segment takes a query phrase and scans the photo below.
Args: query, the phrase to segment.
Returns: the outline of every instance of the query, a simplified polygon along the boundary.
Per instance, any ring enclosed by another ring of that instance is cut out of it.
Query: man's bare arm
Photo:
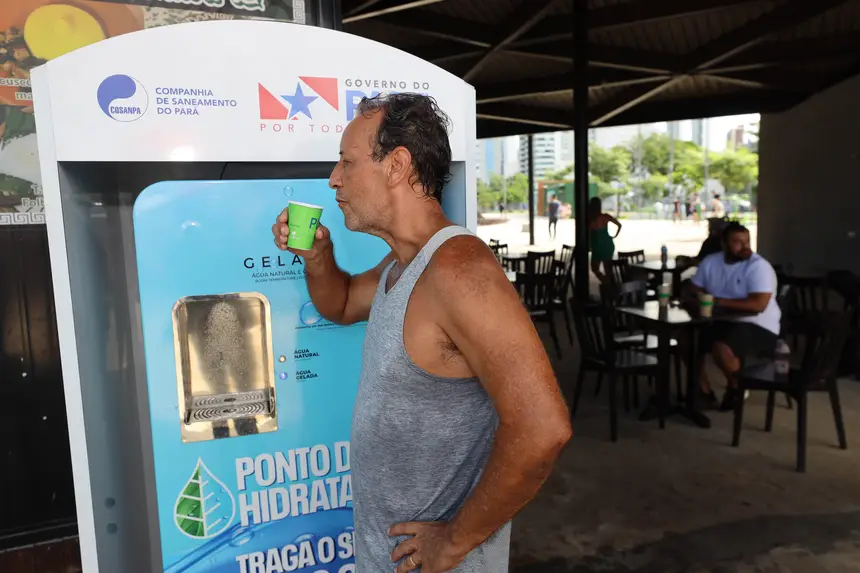
[[[271,228],[277,247],[304,258],[307,285],[313,303],[319,313],[328,320],[340,324],[351,324],[368,319],[374,295],[384,267],[394,258],[390,252],[376,267],[358,275],[351,276],[338,267],[334,257],[334,250],[329,229],[320,223],[317,229],[311,250],[296,250],[288,248],[287,244],[289,236],[288,219],[288,209],[284,209]]]
[[[376,267],[357,275],[349,275],[337,266],[332,248],[318,256],[305,262],[306,281],[313,304],[324,318],[337,324],[352,324],[368,319],[372,303],[382,272],[392,259],[392,254],[387,255]]]
[[[452,539],[467,552],[477,547],[521,510],[536,494],[550,473],[558,455],[571,436],[569,415],[542,342],[515,291],[489,250],[473,238],[456,239],[437,254],[439,261],[431,270],[432,284],[445,307],[443,328],[477,375],[493,402],[499,416],[499,424],[490,458],[479,482],[450,524]]]
[[[773,294],[766,291],[762,293],[750,293],[745,299],[737,299],[715,298],[714,302],[716,306],[738,311],[756,313],[762,313],[767,307]]]

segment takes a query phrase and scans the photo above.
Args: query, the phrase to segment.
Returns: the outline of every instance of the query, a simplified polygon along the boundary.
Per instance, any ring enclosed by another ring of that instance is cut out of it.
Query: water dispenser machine
[[[338,159],[340,137],[362,97],[393,89],[431,94],[451,119],[452,179],[442,204],[452,221],[476,230],[475,95],[473,87],[436,66],[374,41],[329,30],[274,21],[208,21],[149,29],[100,42],[51,61],[33,71],[32,78],[84,573],[269,573],[273,571],[354,572],[349,434],[366,325],[339,326],[323,319],[309,300],[302,258],[275,248],[270,226],[290,200],[319,205],[336,246],[337,264],[352,274],[374,267],[390,250],[381,239],[347,230],[327,180]]]

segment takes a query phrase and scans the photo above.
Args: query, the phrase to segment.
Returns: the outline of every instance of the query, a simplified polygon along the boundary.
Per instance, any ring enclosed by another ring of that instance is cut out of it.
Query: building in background
[[[534,150],[534,173],[536,179],[541,179],[548,173],[560,170],[572,164],[574,157],[573,132],[569,131],[535,134],[533,138]],[[518,156],[519,170],[528,174],[528,136],[519,136]]]
[[[505,152],[504,147],[506,142],[505,138],[495,138],[489,139],[479,140],[476,145],[476,170],[478,181],[488,182],[493,174],[501,174],[505,172],[503,162],[505,159]]]
[[[702,148],[705,144],[705,125],[704,127],[705,120],[701,119],[692,120],[692,142]]]
[[[671,139],[676,140],[676,141],[680,139],[681,127],[680,122],[674,121],[670,121],[672,122],[667,122],[667,133]]]
[[[727,149],[737,150],[745,145],[745,129],[743,125],[740,125],[730,130],[727,134],[727,141],[726,145]]]

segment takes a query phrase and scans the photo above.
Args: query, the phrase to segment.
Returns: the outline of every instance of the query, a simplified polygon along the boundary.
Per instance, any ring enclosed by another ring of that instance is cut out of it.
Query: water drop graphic
[[[322,320],[322,317],[310,301],[307,301],[301,307],[299,313],[301,322],[305,325],[310,326],[317,324]]]
[[[244,545],[253,539],[255,534],[251,528],[243,528],[236,531],[232,536],[229,542],[231,546],[238,547]]]
[[[231,523],[235,515],[235,499],[227,487],[213,474],[209,470],[199,458],[190,478],[178,496],[175,508],[175,523],[181,532],[190,537],[202,539],[210,538],[224,531]]]
[[[283,190],[284,195],[288,198],[292,198],[294,191],[292,187],[290,186],[285,186]]]
[[[303,543],[309,543],[313,546],[316,546],[319,538],[319,536],[313,533],[304,533],[298,535],[293,542],[296,545],[300,545]]]

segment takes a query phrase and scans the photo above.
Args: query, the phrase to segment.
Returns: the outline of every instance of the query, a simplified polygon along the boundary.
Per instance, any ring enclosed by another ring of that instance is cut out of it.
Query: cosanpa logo
[[[224,531],[233,521],[236,511],[235,498],[223,482],[210,472],[200,458],[190,478],[178,496],[174,512],[175,524],[182,533],[195,539],[208,539]]]
[[[102,81],[97,91],[97,97],[98,103],[103,112],[110,118],[122,122],[130,122],[138,120],[146,113],[149,103],[148,93],[139,81],[128,75],[117,74],[109,77]]]

